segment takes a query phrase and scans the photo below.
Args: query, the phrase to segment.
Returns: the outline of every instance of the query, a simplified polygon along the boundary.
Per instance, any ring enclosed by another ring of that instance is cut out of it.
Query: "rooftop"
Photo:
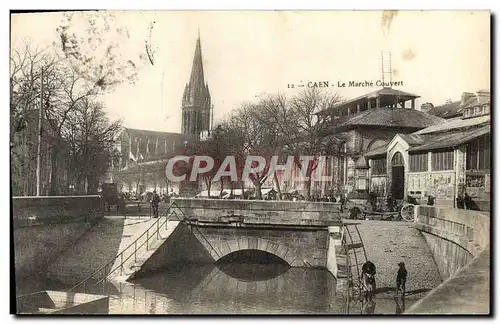
[[[371,149],[364,154],[365,157],[373,157],[381,155],[385,155],[387,152],[387,150],[389,143],[386,144],[372,149]]]
[[[351,115],[332,120],[334,129],[337,131],[341,131],[351,129],[360,126],[376,126],[383,127],[404,128],[418,130],[434,125],[442,124],[445,120],[439,117],[422,112],[417,110],[404,108],[375,108]]]
[[[485,115],[483,116],[476,117],[465,119],[463,119],[460,117],[448,120],[445,121],[445,122],[430,126],[413,133],[415,135],[420,135],[425,134],[446,132],[459,129],[478,126],[485,124],[489,124],[490,120],[490,115]]]
[[[457,146],[467,142],[476,138],[487,134],[491,132],[490,125],[487,125],[479,128],[471,129],[464,130],[460,132],[446,133],[433,136],[428,139],[425,144],[408,149],[410,152],[415,151],[426,151],[436,149],[449,148]]]
[[[462,115],[461,106],[461,101],[454,101],[454,102],[443,104],[445,105],[436,106],[432,108],[427,112],[430,114],[432,114],[442,118],[448,118],[460,116]]]
[[[463,110],[467,108],[472,107],[479,105],[490,103],[490,90],[479,90],[476,94],[467,92],[463,92],[461,100],[453,101],[446,102],[445,104],[433,107],[428,112],[428,113],[444,118],[451,118],[463,115]]]
[[[338,104],[319,113],[325,114],[325,113],[329,114],[349,106],[355,108],[358,104],[365,105],[368,100],[373,99],[380,97],[380,106],[387,106],[395,103],[394,97],[399,101],[407,101],[407,100],[419,98],[420,96],[414,94],[391,88],[383,88],[374,91],[348,100]]]

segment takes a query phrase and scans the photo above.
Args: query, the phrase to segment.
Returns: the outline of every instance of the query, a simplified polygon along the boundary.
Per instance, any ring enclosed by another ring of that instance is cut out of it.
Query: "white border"
[[[144,10],[159,9],[177,10],[182,9],[240,10],[244,9],[255,10],[263,9],[268,10],[307,10],[342,9],[346,10],[359,9],[365,10],[382,9],[393,9],[442,10],[489,9],[498,14],[498,0],[478,0],[470,1],[460,0],[439,2],[434,0],[406,1],[362,1],[358,0],[344,1],[320,1],[316,0],[298,1],[280,1],[264,0],[242,1],[196,1],[190,0],[160,1],[145,0],[139,1],[117,1],[87,0],[76,5],[72,2],[59,0],[33,1],[8,0],[0,2],[1,16],[0,23],[2,30],[2,57],[0,67],[0,86],[2,103],[8,108],[8,83],[7,79],[9,44],[9,9],[54,9],[58,8],[69,9],[81,9],[85,8],[98,9],[140,9]],[[4,211],[2,219],[4,232],[2,236],[3,242],[1,251],[3,263],[1,278],[3,282],[2,307],[2,314],[8,322],[14,321],[15,317],[8,315],[9,309],[9,269],[6,265],[10,263],[9,254],[9,235],[6,231],[9,227],[9,201],[10,193],[7,184],[5,182],[0,195]],[[2,137],[1,168],[4,181],[8,182],[10,165],[7,149],[9,138],[7,131],[9,127],[8,116],[6,115],[0,120],[2,124]],[[300,318],[299,321],[308,321],[312,319],[327,321],[344,321],[344,319],[326,318]],[[82,322],[101,322],[106,318],[84,318]],[[249,319],[263,321],[290,320],[290,318],[273,318],[266,319]],[[142,318],[128,318],[136,322],[141,322],[147,320]],[[495,192],[494,201],[500,201],[498,192]],[[76,321],[76,318],[63,318],[64,321]],[[164,318],[170,321],[180,319],[172,318]],[[499,220],[494,231],[498,232]],[[496,21],[495,32],[498,26],[498,21]],[[494,90],[499,90],[497,84]],[[414,321],[418,319],[404,319]],[[497,53],[494,58],[499,58]],[[78,319],[80,323],[83,319]]]

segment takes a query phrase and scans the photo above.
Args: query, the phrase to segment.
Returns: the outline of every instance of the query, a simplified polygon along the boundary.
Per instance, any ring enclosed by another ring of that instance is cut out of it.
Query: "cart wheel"
[[[403,205],[400,210],[400,215],[403,219],[404,220],[408,222],[413,222],[415,217],[415,205],[407,203]]]

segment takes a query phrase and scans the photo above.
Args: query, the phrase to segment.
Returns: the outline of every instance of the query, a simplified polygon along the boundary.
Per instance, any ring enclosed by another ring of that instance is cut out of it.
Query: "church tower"
[[[195,136],[199,138],[201,134],[208,134],[211,128],[211,123],[213,111],[211,103],[211,99],[208,84],[205,83],[204,76],[202,56],[200,36],[198,35],[194,55],[192,68],[189,83],[186,84],[182,100],[182,134],[186,135]]]

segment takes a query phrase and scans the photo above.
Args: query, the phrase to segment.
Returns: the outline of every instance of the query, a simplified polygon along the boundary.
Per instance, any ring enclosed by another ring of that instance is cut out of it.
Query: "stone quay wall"
[[[447,313],[460,314],[488,314],[490,310],[490,301],[489,297],[490,287],[490,217],[489,213],[467,210],[422,206],[418,206],[415,227],[420,230],[427,242],[432,252],[441,276],[445,281],[407,311],[407,313],[420,314],[443,314]]]
[[[81,237],[97,222],[103,217],[100,201],[100,196],[76,196],[72,197],[12,197],[12,215],[15,273],[16,279],[30,275],[42,275],[46,270],[49,263],[53,261],[62,253],[76,242]]]

